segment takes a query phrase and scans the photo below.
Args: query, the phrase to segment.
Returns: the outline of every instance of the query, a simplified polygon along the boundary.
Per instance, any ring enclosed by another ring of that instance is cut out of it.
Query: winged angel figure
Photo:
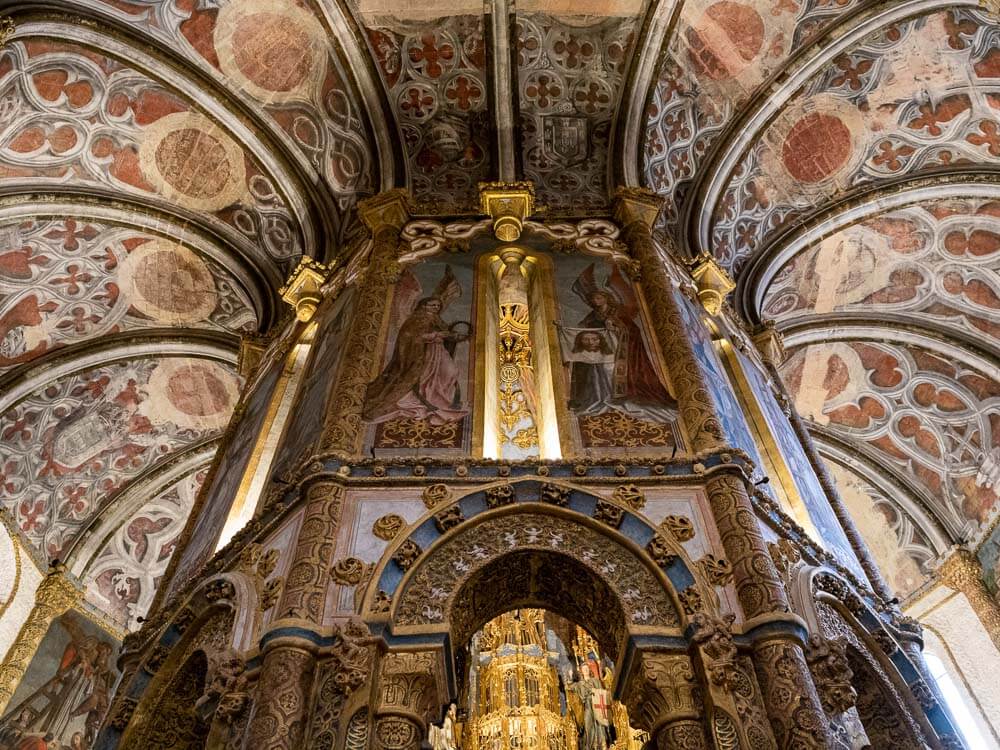
[[[454,360],[456,346],[471,335],[471,324],[460,321],[448,323],[441,317],[449,304],[462,295],[462,289],[450,266],[446,266],[443,276],[430,296],[423,296],[420,281],[407,269],[398,283],[393,304],[391,330],[397,330],[392,357],[380,375],[368,387],[364,418],[374,424],[401,418],[426,420],[434,426],[460,420],[469,410],[463,406],[459,381],[460,371]]]

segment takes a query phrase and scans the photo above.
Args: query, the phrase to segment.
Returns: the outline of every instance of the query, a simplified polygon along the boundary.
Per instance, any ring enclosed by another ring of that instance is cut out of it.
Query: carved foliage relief
[[[152,603],[156,588],[166,568],[206,474],[204,467],[177,482],[144,504],[117,529],[100,552],[85,570],[86,598],[123,628],[137,628],[136,618],[144,616]]]
[[[735,169],[713,217],[712,252],[727,265],[738,268],[748,256],[791,219],[810,210],[845,189],[955,163],[996,163],[1000,158],[996,121],[998,61],[996,24],[974,11],[962,9],[935,13],[886,26],[834,60],[812,78],[773,121]]]
[[[154,194],[186,209],[213,214],[249,241],[261,243],[274,258],[283,259],[301,252],[296,223],[272,177],[219,125],[149,77],[113,59],[70,44],[45,39],[8,44],[0,58],[0,98],[4,103],[4,124],[0,131],[0,182],[28,181],[98,186],[115,191]]]
[[[20,528],[48,557],[59,557],[75,537],[127,482],[186,446],[218,434],[226,425],[238,398],[239,381],[235,373],[224,365],[208,360],[173,357],[125,361],[78,373],[52,383],[16,404],[0,416],[0,486],[5,506],[11,511]]]
[[[683,5],[679,25],[672,38],[654,86],[647,114],[647,132],[644,144],[646,184],[667,198],[662,220],[670,224],[676,223],[694,174],[716,137],[723,131],[758,86],[783,65],[791,53],[859,3],[855,0],[830,3],[819,0],[745,0],[701,0]]]
[[[793,352],[783,367],[783,376],[801,414],[874,452],[881,462],[919,484],[936,503],[938,513],[958,525],[967,524],[974,530],[986,521],[1000,491],[1000,479],[990,469],[1000,458],[1000,383],[978,371],[915,346],[852,342],[808,345]]]
[[[519,515],[516,527],[511,525],[509,517],[494,518],[481,523],[438,547],[430,558],[420,564],[415,575],[401,593],[394,620],[398,625],[430,625],[444,623],[456,604],[456,597],[465,582],[489,563],[513,551],[553,553],[576,560],[596,578],[606,581],[620,601],[628,622],[637,625],[678,626],[679,617],[662,584],[634,555],[604,536],[584,526],[556,517],[528,513]],[[524,585],[531,591],[531,581],[523,580]],[[553,567],[553,577],[560,578],[557,570]],[[482,623],[469,623],[474,629]]]
[[[0,372],[62,346],[128,330],[169,326],[242,332],[256,328],[256,318],[246,294],[220,265],[175,242],[138,231],[78,218],[29,220],[0,227]]]
[[[781,270],[768,289],[763,308],[767,317],[788,321],[810,315],[821,315],[833,312],[879,312],[906,316],[921,322],[929,321],[975,336],[987,336],[995,342],[1000,341],[1000,202],[972,199],[952,199],[925,203],[889,212],[834,233],[790,260]]]

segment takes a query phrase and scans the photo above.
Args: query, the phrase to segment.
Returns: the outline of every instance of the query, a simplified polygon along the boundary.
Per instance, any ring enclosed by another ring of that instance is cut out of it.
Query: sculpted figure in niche
[[[614,410],[648,421],[669,421],[672,416],[671,409],[675,404],[657,372],[646,346],[639,323],[638,302],[629,283],[615,265],[604,284],[598,283],[595,264],[590,264],[575,280],[571,289],[591,310],[575,327],[563,326],[560,330],[565,362],[569,370],[570,394],[569,405],[577,414],[600,414]]]
[[[596,664],[588,661],[581,664],[579,668],[580,679],[571,685],[571,689],[579,699],[583,712],[583,723],[580,750],[606,750],[609,746],[609,732],[611,727],[610,714],[610,697],[597,674],[598,669]]]
[[[403,312],[421,292],[419,281],[406,271],[397,286],[396,310],[404,320],[398,331],[391,359],[382,372],[368,387],[364,416],[366,420],[376,423],[402,418],[425,420],[434,425],[457,421],[466,415],[468,410],[463,406],[459,377],[459,369],[454,360],[456,346],[469,338],[469,324],[461,322],[448,324],[441,316],[453,300],[461,296],[463,289],[447,265],[444,274],[432,295],[419,298],[409,312]]]

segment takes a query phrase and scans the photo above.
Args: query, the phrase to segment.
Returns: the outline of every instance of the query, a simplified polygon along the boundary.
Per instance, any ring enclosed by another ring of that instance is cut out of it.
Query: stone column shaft
[[[401,270],[398,261],[399,231],[409,218],[403,190],[395,190],[380,194],[359,204],[359,213],[372,232],[373,246],[368,268],[362,281],[347,340],[340,374],[336,383],[330,411],[326,416],[320,445],[322,450],[357,453],[363,432],[363,408],[368,385],[377,374],[380,336],[388,309],[388,299],[392,285],[398,278]]]
[[[294,750],[301,747],[311,694],[315,661],[312,644],[304,639],[279,636],[265,642],[258,687],[247,732],[247,747],[256,750]],[[318,631],[322,620],[344,491],[342,486],[333,482],[322,482],[308,486],[303,521],[278,606],[277,617],[267,633],[275,633],[288,626]]]
[[[683,420],[696,452],[722,449],[726,445],[718,407],[708,387],[706,375],[688,337],[672,284],[650,232],[663,200],[648,192],[623,188],[617,197],[615,214],[634,259],[640,264],[642,285],[653,316],[655,328]],[[712,476],[706,485],[710,505],[727,557],[734,569],[734,584],[746,619],[782,613],[789,611],[784,586],[767,550],[750,497],[741,479],[729,473]],[[780,748],[825,748],[829,746],[827,722],[800,644],[787,635],[775,635],[757,640],[753,645],[755,666],[765,699],[765,705]]]
[[[63,574],[64,566],[58,565],[50,569],[46,577],[41,581],[35,594],[35,605],[22,625],[15,640],[0,666],[0,715],[5,711],[18,685],[25,674],[42,640],[54,620],[73,606],[80,597],[80,593],[76,588]]]
[[[709,748],[701,722],[694,719],[681,719],[667,724],[658,731],[655,739],[657,750],[709,750]]]
[[[1000,604],[993,598],[983,582],[983,573],[981,565],[975,555],[964,549],[956,549],[941,565],[938,572],[941,581],[948,587],[965,595],[994,644],[1000,649]]]

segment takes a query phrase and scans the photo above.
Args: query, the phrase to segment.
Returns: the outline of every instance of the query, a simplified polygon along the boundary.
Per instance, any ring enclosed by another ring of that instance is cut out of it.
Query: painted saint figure
[[[578,414],[599,414],[615,410],[646,420],[669,421],[676,404],[664,385],[647,350],[638,319],[639,313],[638,302],[629,283],[615,265],[604,285],[598,284],[595,265],[591,264],[581,273],[572,286],[572,291],[590,308],[590,312],[579,321],[576,327],[563,326],[560,330],[569,377],[569,407]]]
[[[378,423],[401,418],[427,421],[434,426],[459,420],[467,414],[467,408],[463,407],[458,367],[454,360],[456,344],[469,339],[468,324],[447,323],[442,316],[449,303],[462,294],[462,290],[450,267],[446,266],[444,275],[432,295],[419,299],[398,330],[391,359],[382,372],[368,387],[364,417],[367,421]],[[420,283],[411,275],[401,280],[396,293],[402,298],[402,291]],[[397,312],[406,305],[397,299]]]

